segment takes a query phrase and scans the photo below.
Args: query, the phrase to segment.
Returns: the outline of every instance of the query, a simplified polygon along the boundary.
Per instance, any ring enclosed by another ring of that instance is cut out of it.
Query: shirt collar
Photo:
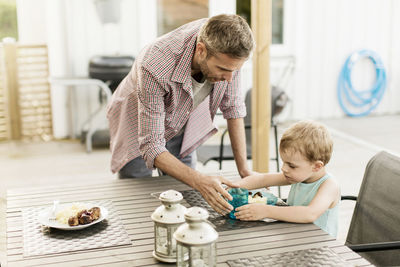
[[[193,36],[192,36],[186,47],[180,60],[171,78],[172,81],[181,83],[185,83],[190,79],[191,73],[191,66],[193,55],[195,50],[195,46],[197,38],[197,34]]]

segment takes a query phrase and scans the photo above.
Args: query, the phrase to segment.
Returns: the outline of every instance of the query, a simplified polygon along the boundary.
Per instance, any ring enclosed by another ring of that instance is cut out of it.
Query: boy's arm
[[[282,173],[261,173],[253,175],[244,178],[239,181],[234,182],[235,185],[242,188],[251,189],[256,189],[264,187],[274,186],[289,185],[289,184]]]
[[[235,216],[241,220],[259,220],[265,218],[269,218],[283,221],[299,223],[309,223],[313,222],[321,216],[326,210],[335,206],[338,202],[340,198],[340,192],[339,187],[333,179],[329,179],[323,183],[318,190],[315,196],[308,206],[294,206],[284,207],[259,204],[250,204],[242,206],[236,209]]]

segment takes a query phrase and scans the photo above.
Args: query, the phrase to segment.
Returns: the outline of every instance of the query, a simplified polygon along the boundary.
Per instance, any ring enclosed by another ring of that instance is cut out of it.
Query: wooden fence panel
[[[6,97],[7,99],[6,82],[6,76],[5,67],[4,56],[2,47],[0,47],[0,101],[0,141],[8,140],[9,138],[9,130],[10,126],[9,125],[7,104]]]
[[[51,96],[50,87],[47,79],[49,75],[48,64],[48,53],[46,45],[21,45],[14,43],[2,44],[2,54],[0,58],[4,67],[4,71],[0,71],[0,76],[5,77],[5,81],[0,89],[0,140],[4,140],[8,139],[29,141],[40,140],[50,140],[52,137],[52,125]],[[3,127],[2,120],[5,122]]]

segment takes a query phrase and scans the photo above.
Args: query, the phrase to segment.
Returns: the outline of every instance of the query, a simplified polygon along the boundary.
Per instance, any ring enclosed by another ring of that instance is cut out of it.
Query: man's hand
[[[231,182],[225,178],[221,176],[215,176],[199,175],[194,181],[193,188],[199,191],[203,197],[213,209],[219,213],[224,215],[230,212],[233,208],[224,198],[232,200],[232,196],[222,187],[222,183],[230,187],[237,187]]]
[[[263,204],[259,203],[252,203],[254,204],[249,204],[236,208],[235,217],[240,220],[251,221],[260,220],[264,218],[268,217],[267,214],[268,205]]]

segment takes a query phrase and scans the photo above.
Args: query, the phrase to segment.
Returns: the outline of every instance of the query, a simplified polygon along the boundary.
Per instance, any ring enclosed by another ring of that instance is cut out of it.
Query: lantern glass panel
[[[157,253],[167,255],[168,253],[168,244],[167,240],[168,234],[167,228],[158,224],[157,223],[155,227],[156,241],[156,249]]]
[[[178,226],[170,226],[168,230],[168,246],[170,249],[168,255],[171,256],[175,256],[176,254],[176,247],[177,243],[175,239],[173,238],[173,234],[176,230]]]
[[[185,245],[178,243],[177,246],[177,266],[180,267],[189,267],[188,254],[188,249]]]
[[[182,267],[212,267],[216,266],[216,257],[215,253],[216,249],[215,250],[216,243],[213,243],[200,246],[189,246],[187,247],[183,245],[178,245],[177,257],[178,261],[177,262],[177,266]],[[185,259],[184,254],[188,253],[189,257]]]
[[[173,233],[177,230],[177,226],[163,226],[158,224],[157,226],[156,224],[156,250],[158,254],[162,254],[168,256],[174,256],[176,252],[176,241],[173,237]]]

